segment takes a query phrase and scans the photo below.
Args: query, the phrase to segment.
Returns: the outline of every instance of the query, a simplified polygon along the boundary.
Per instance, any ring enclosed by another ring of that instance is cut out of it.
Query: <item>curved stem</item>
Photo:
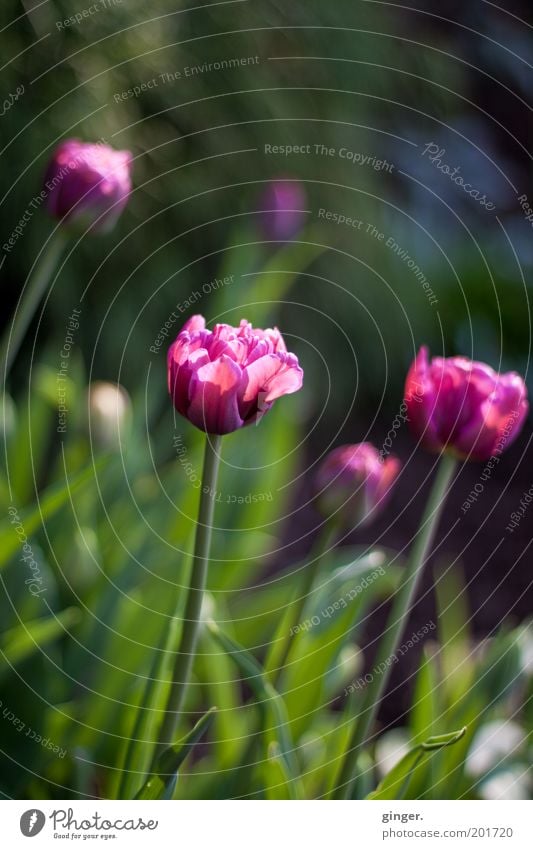
[[[171,686],[162,727],[159,736],[159,743],[163,746],[168,746],[173,742],[179,716],[183,706],[197,644],[201,610],[207,578],[218,471],[220,456],[221,436],[207,434],[206,439],[201,491],[191,575],[183,620],[183,625],[179,647],[176,655]]]
[[[369,732],[373,725],[389,676],[392,665],[389,661],[394,655],[397,649],[413,603],[420,578],[432,544],[446,498],[447,492],[458,462],[449,456],[443,454],[406,569],[403,581],[395,596],[388,626],[380,640],[374,667],[386,669],[381,675],[376,675],[365,689],[359,711],[359,717],[348,745],[337,784],[337,798],[350,799],[357,776],[357,760],[362,748],[367,742]]]
[[[20,299],[13,320],[5,329],[0,350],[0,377],[4,385],[14,360],[17,355],[25,334],[50,280],[55,270],[68,239],[68,235],[63,228],[59,227],[51,236],[41,253],[40,259],[35,262],[31,271]]]

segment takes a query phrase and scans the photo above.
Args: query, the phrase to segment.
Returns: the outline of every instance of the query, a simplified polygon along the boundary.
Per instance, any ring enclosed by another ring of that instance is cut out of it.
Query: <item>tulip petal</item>
[[[201,314],[197,314],[190,317],[187,321],[183,327],[181,332],[187,332],[191,333],[199,331],[205,330],[206,325],[205,318]]]
[[[194,373],[201,367],[209,362],[209,356],[205,349],[200,348],[195,350],[186,358],[181,357],[178,361],[173,361],[169,368],[169,391],[172,396],[175,407],[182,415],[187,415],[189,406],[189,388],[191,379]]]
[[[242,376],[242,372],[239,366],[228,356],[222,356],[220,359],[207,363],[196,370],[192,375],[189,386],[189,406],[187,412],[187,416],[192,423],[206,432],[220,435],[229,433],[243,426],[243,421],[239,413],[237,397],[237,392]]]
[[[424,345],[420,350],[408,373],[405,390],[405,403],[407,407],[408,417],[412,429],[427,447],[431,449],[436,446],[438,451],[441,447],[437,432],[436,423],[433,417],[436,406],[437,398],[429,373],[428,350]]]
[[[273,401],[284,395],[294,393],[301,388],[303,381],[303,371],[298,364],[298,360],[294,355],[278,354],[270,354],[252,362],[244,369],[241,386],[240,408],[243,418],[248,421],[253,421],[258,414],[267,412]]]

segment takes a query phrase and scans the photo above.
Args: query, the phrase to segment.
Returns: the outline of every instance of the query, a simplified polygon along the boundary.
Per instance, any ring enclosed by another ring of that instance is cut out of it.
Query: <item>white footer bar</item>
[[[474,802],[434,801],[426,802],[226,801],[130,802],[116,801],[36,801],[33,807],[29,802],[8,800],[2,803],[2,832],[0,842],[7,849],[22,846],[35,848],[76,844],[81,845],[124,847],[181,847],[207,849],[325,849],[333,846],[350,849],[381,847],[457,847],[529,849],[533,846],[533,802]]]

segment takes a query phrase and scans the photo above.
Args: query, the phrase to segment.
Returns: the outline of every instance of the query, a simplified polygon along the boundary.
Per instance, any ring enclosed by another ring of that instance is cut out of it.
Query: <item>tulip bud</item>
[[[131,400],[126,390],[121,385],[100,381],[91,384],[88,391],[89,425],[92,440],[99,448],[108,450],[119,448],[126,438],[131,420]]]
[[[306,203],[306,194],[302,184],[295,180],[275,180],[264,191],[260,200],[261,222],[264,237],[268,240],[288,242],[292,240],[303,227]]]
[[[83,143],[74,138],[60,144],[53,155],[46,173],[44,188],[47,193],[46,208],[51,215],[79,228],[91,227],[94,232],[107,233],[113,228],[127,203],[131,192],[132,154],[127,151],[117,151],[104,144]]]
[[[324,516],[339,522],[345,526],[365,525],[377,516],[386,503],[401,466],[400,461],[392,455],[382,460],[376,448],[370,443],[340,446],[329,453],[319,467],[315,480],[315,487],[317,506]]]
[[[193,316],[186,324],[168,351],[168,386],[175,408],[198,428],[208,433],[221,435],[229,433],[252,423],[257,423],[279,397],[295,392],[302,387],[303,373],[294,354],[288,353],[282,336],[277,329],[255,329],[244,319],[237,328],[224,324],[217,324],[212,331],[206,330],[203,316]]]
[[[529,408],[526,385],[515,371],[500,375],[488,365],[461,357],[442,358],[436,357],[429,361],[427,347],[422,347],[407,376],[405,398],[410,426],[414,434],[428,450],[435,452],[446,451],[459,458],[483,461],[500,454],[511,445],[520,432]]]

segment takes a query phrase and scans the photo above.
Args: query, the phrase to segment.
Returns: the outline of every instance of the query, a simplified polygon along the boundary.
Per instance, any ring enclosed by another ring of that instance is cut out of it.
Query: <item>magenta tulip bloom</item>
[[[315,488],[318,507],[324,516],[336,518],[346,526],[364,525],[377,516],[388,500],[392,488],[401,467],[400,461],[391,455],[383,461],[377,449],[370,442],[341,446],[330,452],[319,467],[315,480]]]
[[[257,421],[269,410],[276,399],[299,390],[303,381],[303,372],[295,355],[288,353],[282,336],[276,328],[264,330],[255,329],[244,319],[237,328],[224,324],[217,324],[211,332],[205,328],[205,318],[197,314],[187,322],[168,351],[168,386],[175,408],[199,429],[212,434],[226,434]]]
[[[306,201],[306,195],[302,184],[295,180],[275,180],[262,193],[260,206],[261,214],[261,223],[264,236],[267,240],[287,242],[294,238],[302,228],[305,215]]]
[[[112,229],[127,203],[132,189],[131,175],[132,165],[132,154],[127,151],[117,151],[103,144],[84,143],[74,138],[59,144],[49,164],[45,178],[46,204],[48,212],[53,216],[71,224],[85,227],[92,226],[94,232],[105,233]]]
[[[523,380],[516,372],[498,374],[490,366],[461,357],[442,358],[436,357],[429,361],[427,347],[422,347],[407,376],[405,398],[411,430],[426,448],[434,452],[447,451],[460,458],[482,461],[499,454],[511,445],[520,432],[528,411],[527,390]]]

